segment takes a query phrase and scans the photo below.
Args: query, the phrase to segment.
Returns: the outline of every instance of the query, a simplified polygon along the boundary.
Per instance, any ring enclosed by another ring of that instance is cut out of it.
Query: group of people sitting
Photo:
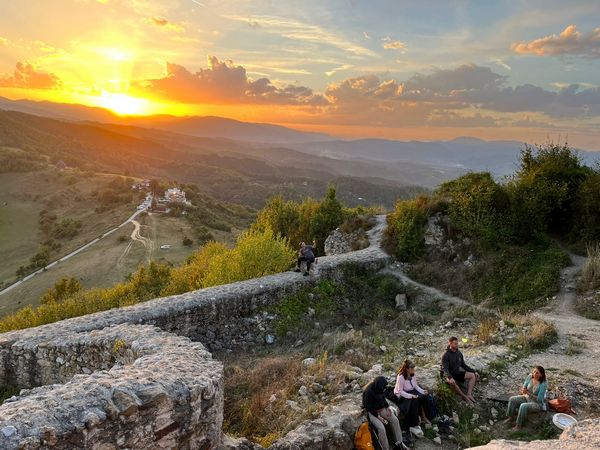
[[[408,425],[410,433],[418,438],[424,435],[421,424],[431,423],[426,413],[429,400],[429,392],[419,386],[415,372],[415,364],[407,358],[398,371],[392,400],[398,407]],[[394,450],[407,448],[403,442],[400,421],[395,412],[390,406],[386,397],[387,378],[379,376],[366,386],[363,392],[363,406],[368,415],[368,419],[376,429],[378,440],[383,450],[390,450],[385,426],[389,424],[393,434]],[[440,376],[468,405],[474,405],[476,401],[473,395],[474,386],[480,377],[476,370],[467,365],[459,349],[458,339],[454,336],[448,339],[448,346],[441,359]],[[508,404],[506,424],[516,420],[515,430],[521,428],[530,412],[545,410],[545,401],[547,386],[545,371],[542,366],[536,366],[524,382],[519,395],[510,397]]]

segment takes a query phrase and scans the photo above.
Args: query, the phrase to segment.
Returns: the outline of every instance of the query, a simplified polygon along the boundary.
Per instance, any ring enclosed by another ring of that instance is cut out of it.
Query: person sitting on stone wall
[[[519,430],[523,425],[529,413],[542,411],[546,409],[545,400],[547,385],[545,371],[543,367],[538,365],[534,367],[532,373],[528,375],[523,384],[520,391],[521,395],[514,396],[510,397],[507,410],[507,416],[506,423],[510,423],[513,421],[518,408],[518,414],[516,419],[516,423],[513,430]]]
[[[378,376],[366,386],[363,392],[362,399],[364,408],[367,412],[369,421],[374,425],[377,431],[379,442],[383,450],[389,450],[389,445],[385,425],[389,424],[393,430],[395,444],[393,450],[404,449],[408,448],[402,443],[402,432],[398,419],[388,404],[384,394],[387,383],[386,377]]]
[[[426,405],[428,392],[419,386],[415,374],[415,364],[406,358],[403,363],[398,372],[394,392],[395,396],[399,399],[398,404],[401,410],[404,414],[408,423],[410,432],[417,437],[422,437],[424,433],[420,427],[421,420],[429,422],[425,415],[424,409]]]
[[[306,270],[303,275],[308,277],[311,265],[315,261],[314,246],[313,248],[314,242],[313,240],[313,245],[308,245],[304,242],[301,242],[299,251],[298,253],[297,266],[295,270],[297,272],[301,272],[301,263],[306,261]]]
[[[458,337],[449,337],[447,350],[443,355],[441,363],[441,371],[444,379],[453,389],[460,396],[470,405],[474,404],[475,400],[472,394],[476,382],[479,378],[479,374],[465,363],[463,355],[458,349]],[[460,385],[467,381],[467,394],[463,392]]]

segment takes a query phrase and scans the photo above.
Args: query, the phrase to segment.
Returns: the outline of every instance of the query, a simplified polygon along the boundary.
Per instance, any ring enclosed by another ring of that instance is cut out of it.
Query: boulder
[[[396,309],[400,311],[406,311],[408,307],[408,302],[406,294],[401,293],[396,295],[395,300]]]
[[[349,235],[343,232],[340,228],[335,228],[326,239],[324,245],[324,251],[327,256],[341,254],[350,252],[352,250],[351,239]]]

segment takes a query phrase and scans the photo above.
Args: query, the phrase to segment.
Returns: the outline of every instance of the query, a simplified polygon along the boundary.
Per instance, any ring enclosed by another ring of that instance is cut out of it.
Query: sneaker
[[[295,272],[299,272],[302,270],[299,268],[297,268],[293,271]]]
[[[415,426],[417,427],[410,427],[409,430],[414,436],[419,437],[419,438],[424,436],[424,434],[420,426]]]
[[[303,273],[304,276],[308,276],[309,275],[309,271],[308,273],[307,271]]]

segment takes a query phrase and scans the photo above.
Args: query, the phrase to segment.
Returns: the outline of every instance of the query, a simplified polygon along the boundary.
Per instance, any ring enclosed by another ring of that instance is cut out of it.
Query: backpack
[[[563,413],[567,413],[576,414],[572,407],[571,403],[568,399],[562,398],[553,399],[548,401],[549,408],[557,412]]]
[[[354,445],[356,450],[375,450],[376,447],[374,445],[369,423],[370,422],[366,421],[361,424],[357,430],[355,436],[354,441]]]

